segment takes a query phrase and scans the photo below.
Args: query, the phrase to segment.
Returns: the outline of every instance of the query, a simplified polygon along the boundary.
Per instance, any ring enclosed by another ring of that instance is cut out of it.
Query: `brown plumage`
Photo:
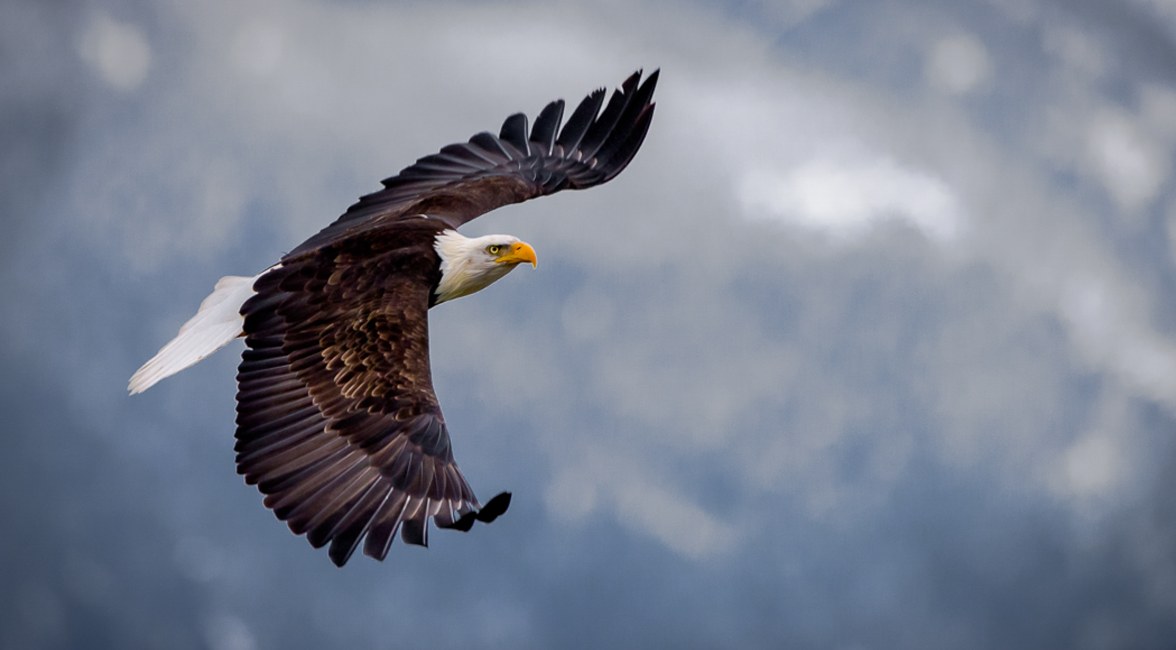
[[[646,135],[655,106],[650,102],[657,78],[656,71],[641,84],[639,72],[627,79],[601,112],[605,91],[591,92],[561,129],[562,100],[543,108],[530,132],[523,114],[508,117],[498,136],[482,133],[421,159],[384,183],[384,189],[359,199],[342,217],[295,249],[251,286],[255,294],[241,306],[246,349],[238,371],[237,462],[239,472],[265,495],[264,503],[297,534],[305,534],[314,547],[330,544],[330,558],[343,565],[363,540],[365,554],[383,560],[398,530],[406,543],[426,545],[429,516],[440,526],[468,530],[475,520],[490,522],[509,506],[509,493],[500,494],[483,507],[458,469],[430,375],[426,311],[435,304],[442,273],[436,237],[494,208],[567,189],[584,189],[610,180],[630,162]]]

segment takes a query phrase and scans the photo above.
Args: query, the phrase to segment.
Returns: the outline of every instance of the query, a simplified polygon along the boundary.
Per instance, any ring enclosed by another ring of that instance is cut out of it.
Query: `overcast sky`
[[[0,468],[1,646],[16,648],[534,647],[1167,648],[1176,640],[1176,192],[1176,3],[1169,0],[978,0],[971,2],[792,0],[725,2],[133,2],[53,3],[19,0],[0,5],[0,206],[8,234],[1,239],[0,402],[7,416]],[[396,544],[384,564],[358,556],[341,571],[275,519],[233,470],[234,377],[240,343],[140,396],[126,397],[126,378],[171,337],[221,275],[259,272],[414,159],[560,96],[572,102],[639,69],[661,68],[656,120],[636,161],[611,184],[504,209],[469,225],[466,234],[512,233],[534,244],[541,263],[431,314],[434,375],[461,467],[480,497],[514,491],[509,514],[468,534],[435,532],[428,550]]]

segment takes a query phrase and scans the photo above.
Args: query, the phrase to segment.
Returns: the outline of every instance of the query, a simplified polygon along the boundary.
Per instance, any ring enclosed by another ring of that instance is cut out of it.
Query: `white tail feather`
[[[195,364],[243,334],[244,317],[240,313],[241,307],[254,294],[253,285],[263,273],[253,277],[225,276],[217,282],[212,293],[203,300],[196,314],[182,325],[177,336],[134,373],[128,384],[130,394],[141,393],[159,381]]]

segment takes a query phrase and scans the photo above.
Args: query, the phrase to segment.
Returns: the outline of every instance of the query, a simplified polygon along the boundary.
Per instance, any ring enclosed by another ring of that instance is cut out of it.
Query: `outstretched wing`
[[[604,88],[587,95],[561,129],[564,101],[551,102],[540,112],[528,134],[528,119],[521,113],[508,117],[497,136],[482,131],[467,142],[449,145],[383,181],[384,189],[361,198],[343,216],[293,251],[295,255],[343,239],[365,230],[418,214],[428,214],[455,228],[495,208],[567,189],[583,189],[606,182],[622,171],[636,154],[648,130],[655,109],[651,99],[659,76],[656,70],[641,83],[641,72],[634,73],[614,92],[603,112]]]
[[[264,503],[297,534],[305,534],[315,548],[330,543],[330,558],[341,567],[365,538],[364,553],[383,560],[398,529],[405,542],[427,545],[427,518],[432,517],[439,526],[468,530],[475,520],[491,521],[509,505],[509,494],[500,495],[482,508],[454,461],[447,429],[431,381],[428,351],[427,312],[437,264],[431,242],[441,224],[420,218],[323,247],[309,255],[289,256],[255,283],[256,294],[242,308],[247,349],[238,372],[237,470],[266,495]]]

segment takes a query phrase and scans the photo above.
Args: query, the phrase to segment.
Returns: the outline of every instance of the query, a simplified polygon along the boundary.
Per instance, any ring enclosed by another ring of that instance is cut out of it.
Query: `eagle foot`
[[[487,524],[492,522],[498,517],[506,512],[509,507],[512,496],[510,492],[502,492],[491,499],[479,510],[466,513],[450,525],[438,524],[438,528],[458,530],[462,532],[468,532],[472,527],[475,521],[480,521]]]

